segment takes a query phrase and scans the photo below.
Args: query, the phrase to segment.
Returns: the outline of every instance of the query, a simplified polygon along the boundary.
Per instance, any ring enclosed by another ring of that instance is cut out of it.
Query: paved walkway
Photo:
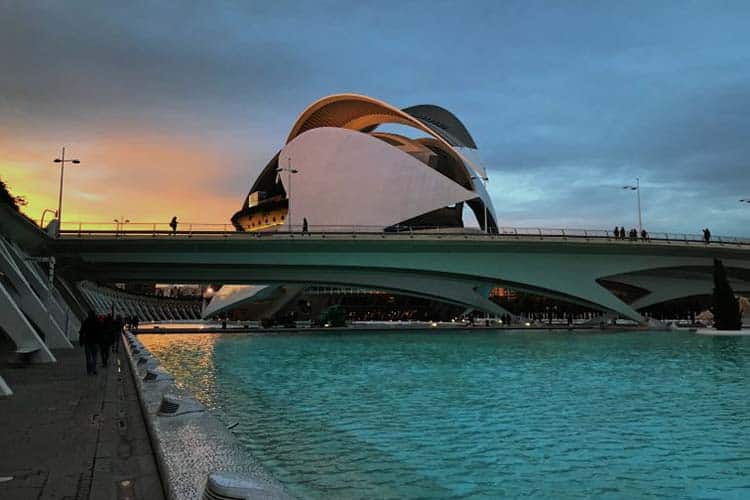
[[[9,398],[0,398],[0,496],[3,500],[32,499],[163,499],[163,491],[124,350],[112,360],[108,368],[100,368],[97,376],[86,376],[83,349],[77,347],[72,350],[55,350],[58,363],[33,365],[21,368],[0,364],[0,372],[15,393]]]

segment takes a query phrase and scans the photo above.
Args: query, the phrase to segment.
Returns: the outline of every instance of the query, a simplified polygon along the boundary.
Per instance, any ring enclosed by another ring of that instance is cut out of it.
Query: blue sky
[[[254,175],[281,146],[294,119],[311,101],[338,91],[364,93],[402,107],[433,102],[452,111],[468,126],[490,175],[490,189],[502,226],[606,227],[635,225],[635,195],[620,188],[641,178],[645,226],[652,231],[697,232],[707,225],[716,234],[750,235],[750,206],[737,201],[750,196],[750,2],[205,2],[0,2],[0,174],[34,199],[54,196],[54,180],[31,184],[31,173],[44,171],[46,159],[64,143],[98,164],[76,172],[80,197],[65,202],[82,217],[94,213],[164,218],[188,191],[205,213],[184,212],[208,222],[224,222],[240,204]],[[130,195],[143,183],[152,188],[141,192],[143,211],[132,207]],[[158,202],[166,197],[172,205],[163,213]]]

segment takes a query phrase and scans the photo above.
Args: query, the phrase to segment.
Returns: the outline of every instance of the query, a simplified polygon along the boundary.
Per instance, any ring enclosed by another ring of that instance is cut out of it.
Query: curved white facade
[[[305,217],[311,230],[351,230],[353,226],[364,226],[369,230],[391,230],[402,226],[417,229],[463,227],[463,209],[466,202],[482,229],[491,231],[497,228],[495,211],[485,187],[486,173],[477,158],[475,142],[463,124],[449,111],[434,105],[420,105],[401,110],[382,101],[356,94],[338,94],[319,99],[304,110],[292,126],[285,146],[269,163],[254,182],[242,209],[231,218],[238,230],[251,231],[298,229]],[[410,128],[417,137],[378,132],[376,128],[385,124],[396,124]],[[296,171],[290,179],[289,169]]]
[[[363,226],[382,229],[447,206],[477,198],[477,193],[466,189],[409,154],[367,134],[340,128],[323,127],[310,130],[298,136],[283,148],[279,156],[282,164],[288,163],[299,172],[292,180],[292,206],[290,215],[293,225],[299,225],[303,217],[307,219],[311,228],[335,228],[341,226]],[[283,174],[279,177],[287,193],[289,177]]]

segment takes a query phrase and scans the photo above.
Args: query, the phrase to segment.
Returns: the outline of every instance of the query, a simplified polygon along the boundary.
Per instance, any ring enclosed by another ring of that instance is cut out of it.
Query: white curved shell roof
[[[371,226],[380,229],[450,205],[479,197],[478,193],[466,189],[412,156],[368,134],[342,128],[318,127],[309,130],[296,137],[284,147],[279,156],[280,165],[286,167],[290,159],[291,167],[299,171],[292,179],[292,225],[300,225],[304,216],[312,228],[323,226]],[[285,189],[289,191],[287,174],[283,172],[280,177]]]

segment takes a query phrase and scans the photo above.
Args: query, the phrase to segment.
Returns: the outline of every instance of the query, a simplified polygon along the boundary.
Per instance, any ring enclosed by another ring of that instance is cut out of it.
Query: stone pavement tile
[[[6,477],[10,477],[14,478],[10,481],[0,483],[0,492],[2,492],[4,486],[16,488],[42,488],[47,479],[48,473],[43,469],[25,469],[27,470],[10,471],[2,472],[1,476]]]
[[[70,498],[74,499],[81,498],[85,498],[85,493],[82,497],[81,495],[86,484],[87,471],[83,470],[69,470],[63,471],[50,471],[48,480],[40,495],[40,499],[53,499]]]
[[[134,480],[134,489],[136,494],[136,498],[150,498],[151,493],[162,487],[161,479],[158,474],[154,473],[155,474],[144,475],[140,476]]]
[[[17,488],[11,487],[6,488],[2,485],[0,485],[0,497],[4,500],[27,500],[39,498],[42,490],[41,488],[33,488],[21,487]]]

